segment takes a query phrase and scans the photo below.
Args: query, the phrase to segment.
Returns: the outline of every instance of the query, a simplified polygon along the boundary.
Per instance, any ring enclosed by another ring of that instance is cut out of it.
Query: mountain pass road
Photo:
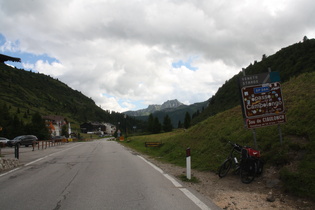
[[[211,202],[211,201],[194,191],[183,186],[182,183],[175,178],[165,173],[142,157],[134,152],[114,141],[108,141],[104,139],[87,142],[70,143],[43,150],[33,151],[29,148],[20,148],[20,161],[23,165],[13,170],[0,174],[0,208],[14,210],[33,209],[54,210],[65,209],[74,210],[115,209],[119,210],[128,209],[140,210],[145,209],[174,210],[179,209],[183,210],[204,209],[220,209]],[[28,152],[22,152],[28,149]]]

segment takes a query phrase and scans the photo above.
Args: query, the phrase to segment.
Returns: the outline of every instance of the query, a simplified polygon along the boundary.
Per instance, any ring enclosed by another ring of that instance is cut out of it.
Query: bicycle
[[[218,174],[220,178],[221,178],[225,177],[228,173],[232,166],[233,165],[235,169],[234,173],[238,174],[240,166],[237,156],[238,156],[240,160],[241,154],[242,146],[239,145],[235,143],[229,142],[230,145],[231,143],[232,149],[230,153],[230,154],[220,167],[219,169],[219,173]],[[235,153],[238,153],[238,155],[235,155]]]
[[[241,181],[246,184],[250,183],[255,179],[256,175],[260,174],[262,173],[263,163],[260,159],[260,152],[249,147],[243,147],[240,145],[235,143],[229,142],[233,148],[232,149],[229,156],[227,158],[220,167],[219,169],[219,173],[218,174],[220,178],[222,178],[227,175],[232,166],[233,165],[234,165],[235,171],[236,174],[240,174]],[[238,153],[239,158],[239,162],[235,154],[236,153]]]

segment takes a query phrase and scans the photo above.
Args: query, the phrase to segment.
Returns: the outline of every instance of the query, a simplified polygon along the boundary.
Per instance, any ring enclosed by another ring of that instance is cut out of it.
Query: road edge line
[[[76,145],[70,148],[68,148],[64,150],[53,153],[37,159],[28,163],[25,164],[17,168],[15,168],[11,170],[10,170],[7,172],[0,174],[0,178],[1,177],[14,172],[26,166],[28,166],[39,161],[44,159],[55,154],[59,154],[58,153],[66,151],[72,149],[76,147],[81,146],[80,144],[78,145]]]
[[[172,182],[174,186],[184,193],[186,196],[187,197],[201,209],[204,210],[210,210],[212,209],[208,206],[198,198],[191,192],[186,188],[184,187],[172,177],[169,175],[163,172],[164,171],[152,163],[147,160],[143,157],[139,155],[136,155],[143,160],[151,166],[156,170],[159,172],[170,181]]]

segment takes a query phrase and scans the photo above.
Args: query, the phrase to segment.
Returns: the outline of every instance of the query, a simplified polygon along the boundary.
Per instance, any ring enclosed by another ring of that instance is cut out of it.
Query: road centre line
[[[136,155],[143,160],[151,166],[156,170],[159,172],[165,177],[172,182],[174,186],[180,190],[193,202],[201,209],[204,210],[211,210],[211,208],[209,207],[199,199],[192,193],[186,188],[184,187],[172,177],[169,175],[163,172],[163,170],[153,164],[141,156],[140,155]]]

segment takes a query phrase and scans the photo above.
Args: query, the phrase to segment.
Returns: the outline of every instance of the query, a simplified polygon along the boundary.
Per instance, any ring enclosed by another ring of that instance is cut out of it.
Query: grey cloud
[[[12,0],[8,1],[0,0],[0,23],[4,36],[12,42],[19,40],[22,51],[40,54],[46,54],[59,60],[62,68],[58,69],[58,77],[75,89],[84,90],[87,95],[93,96],[97,103],[106,108],[106,97],[97,97],[104,93],[130,101],[143,99],[147,103],[151,102],[160,103],[167,99],[177,98],[182,101],[197,102],[208,99],[225,81],[255,60],[260,60],[263,54],[270,55],[282,48],[299,41],[306,35],[310,38],[315,34],[314,14],[315,3],[311,0],[293,1],[274,1],[270,0],[262,1],[255,0],[249,1],[194,0],[132,1],[121,0],[113,1],[96,1],[56,0],[52,1],[30,0]],[[198,57],[193,66],[197,65],[198,71],[192,72],[184,67],[180,69],[172,69],[172,62],[185,61],[192,56]],[[38,70],[54,75],[54,69],[46,67]],[[108,109],[122,110],[122,107],[109,107]],[[111,98],[107,105],[113,104]],[[187,89],[187,83],[192,87]]]

